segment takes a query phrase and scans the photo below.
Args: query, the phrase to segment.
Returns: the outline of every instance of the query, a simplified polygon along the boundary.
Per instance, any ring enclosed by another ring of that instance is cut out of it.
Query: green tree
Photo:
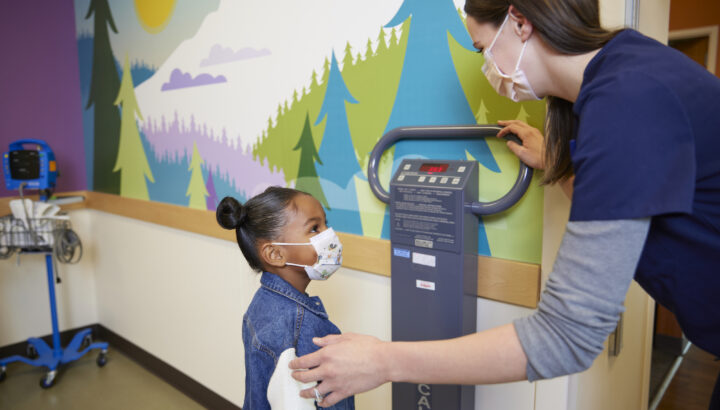
[[[343,70],[350,68],[353,64],[353,61],[352,48],[349,42],[350,41],[348,41],[345,48],[345,52],[343,62]]]
[[[206,188],[205,181],[202,172],[202,165],[204,162],[199,153],[196,142],[194,144],[192,157],[190,165],[188,169],[191,173],[191,178],[186,193],[186,197],[190,197],[188,206],[191,208],[206,210],[207,202],[206,198],[209,194]]]
[[[120,194],[120,174],[114,173],[112,166],[117,156],[118,152],[120,125],[120,115],[114,101],[118,94],[120,82],[109,38],[108,26],[114,33],[118,32],[107,0],[91,0],[85,19],[89,19],[94,14],[94,30],[92,70],[90,88],[86,109],[94,105],[94,134],[93,167],[93,190],[115,194]]]
[[[372,42],[369,38],[366,47],[365,60],[369,60],[374,54],[372,46]]]
[[[386,34],[383,27],[381,27],[377,40],[378,41],[378,45],[376,49],[376,55],[380,55],[383,51],[387,50],[387,46],[385,40]]]
[[[325,208],[330,209],[329,204],[325,196],[317,176],[315,162],[323,165],[316,148],[309,119],[309,114],[307,112],[304,126],[299,140],[293,150],[300,150],[300,163],[295,188],[299,190],[310,194],[318,200]]]
[[[323,69],[322,82],[324,84],[326,84],[329,76],[330,70],[330,62],[328,58],[326,57],[324,62]]]
[[[391,31],[391,34],[389,48],[398,44],[398,39],[395,26],[393,27]]]
[[[138,130],[135,118],[135,113],[142,120],[143,118],[136,101],[130,65],[126,54],[123,70],[123,74],[119,92],[114,104],[122,107],[122,114],[118,152],[113,172],[120,172],[120,195],[133,198],[150,200],[145,177],[154,182],[153,177]]]
[[[481,100],[480,106],[475,114],[476,122],[479,124],[487,124],[489,123],[488,118],[488,114],[489,110],[485,107],[484,103],[485,102]]]

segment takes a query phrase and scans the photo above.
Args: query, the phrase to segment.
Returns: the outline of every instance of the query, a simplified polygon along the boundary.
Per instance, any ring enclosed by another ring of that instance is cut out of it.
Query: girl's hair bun
[[[247,218],[246,208],[238,202],[235,198],[229,197],[224,197],[218,206],[216,212],[216,218],[219,225],[225,229],[231,230],[232,229],[236,229],[242,226]]]

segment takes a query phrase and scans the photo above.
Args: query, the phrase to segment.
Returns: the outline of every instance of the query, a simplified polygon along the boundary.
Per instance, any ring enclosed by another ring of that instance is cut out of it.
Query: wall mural
[[[334,0],[255,2],[178,0],[115,2],[104,0],[75,0],[88,179],[93,190],[213,211],[221,198],[229,194],[243,201],[272,185],[295,187],[312,194],[325,206],[329,223],[338,231],[378,238],[389,238],[388,208],[371,194],[366,175],[370,151],[382,134],[398,126],[492,123],[502,119],[521,119],[541,129],[544,116],[545,102],[514,103],[496,94],[481,73],[483,58],[473,49],[461,9],[465,0],[370,0],[362,2],[340,2]],[[493,139],[485,141],[402,142],[384,155],[380,170],[384,185],[403,157],[416,157],[477,160],[480,165],[480,200],[495,200],[513,184],[518,168],[517,159],[506,149],[504,141]],[[535,182],[522,202],[500,215],[481,219],[478,254],[535,263],[541,261],[542,191]]]

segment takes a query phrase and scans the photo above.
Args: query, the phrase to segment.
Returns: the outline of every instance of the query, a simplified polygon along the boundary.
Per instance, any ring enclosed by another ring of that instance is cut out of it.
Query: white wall
[[[20,266],[16,254],[7,260],[0,260],[0,347],[23,341],[30,337],[43,336],[52,333],[46,268],[44,255],[36,254],[25,254],[20,256]],[[95,288],[92,241],[88,241],[91,213],[85,210],[72,212],[73,227],[84,243],[85,254],[80,262],[74,265],[57,264],[62,283],[55,286],[57,302],[59,327],[61,331],[96,323],[98,322]]]

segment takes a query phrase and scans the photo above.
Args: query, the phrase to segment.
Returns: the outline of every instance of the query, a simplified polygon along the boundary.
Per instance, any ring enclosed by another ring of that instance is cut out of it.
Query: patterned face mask
[[[309,243],[271,243],[274,245],[312,245],[318,256],[316,263],[312,265],[305,265],[286,262],[287,265],[303,267],[311,280],[325,280],[338,270],[342,263],[342,244],[332,228],[329,228],[319,234],[311,237]]]

